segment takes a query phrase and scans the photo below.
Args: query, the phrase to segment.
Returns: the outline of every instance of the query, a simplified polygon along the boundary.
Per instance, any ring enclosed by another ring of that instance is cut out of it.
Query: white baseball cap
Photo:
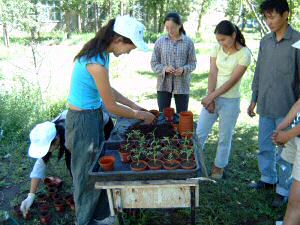
[[[48,121],[43,123],[38,124],[34,127],[30,133],[30,139],[31,143],[28,151],[28,155],[33,158],[41,158],[46,155],[49,150],[52,141],[55,137],[56,135],[56,131],[55,124],[51,122]]]
[[[146,51],[148,50],[147,44],[143,41],[145,27],[143,24],[136,19],[127,15],[123,15],[125,16],[118,16],[116,17],[114,26],[113,30],[117,33],[125,37],[130,39],[139,50]]]
[[[300,40],[296,42],[292,45],[292,47],[300,49]]]

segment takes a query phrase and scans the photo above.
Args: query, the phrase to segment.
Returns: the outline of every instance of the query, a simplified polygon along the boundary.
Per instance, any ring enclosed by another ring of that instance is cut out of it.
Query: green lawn
[[[27,194],[30,182],[29,177],[34,161],[26,156],[29,143],[28,133],[35,123],[52,118],[65,107],[65,100],[68,92],[70,76],[72,69],[72,59],[83,43],[80,36],[74,35],[73,39],[60,42],[60,35],[54,40],[59,40],[60,45],[42,45],[37,48],[39,69],[35,71],[32,61],[31,48],[22,45],[23,41],[17,41],[9,50],[0,45],[0,83],[4,85],[0,92],[0,128],[4,129],[4,137],[0,142],[0,210],[10,210],[13,205],[20,204]],[[229,165],[226,169],[226,178],[218,183],[203,182],[200,186],[200,206],[197,210],[197,225],[234,225],[247,224],[252,225],[259,224],[263,225],[274,224],[277,219],[284,214],[285,208],[275,210],[270,205],[275,193],[269,192],[255,192],[247,187],[248,182],[259,178],[256,156],[257,150],[257,118],[251,119],[246,115],[246,111],[251,93],[250,89],[254,66],[253,64],[243,79],[242,86],[242,95],[241,112],[234,137],[231,158]],[[149,63],[151,56],[151,51],[146,54],[135,50],[131,54],[117,58],[111,57],[111,84],[127,96],[148,108],[157,108],[155,91],[156,77],[152,72]],[[201,99],[205,97],[209,64],[209,43],[200,43],[196,45],[198,62],[197,68],[192,77],[191,90],[190,109],[195,115],[195,120],[197,120],[201,107]],[[188,224],[189,209],[182,209],[177,211],[143,210],[134,217],[124,215],[127,224],[153,225],[158,224]],[[62,159],[58,163],[54,157],[49,164],[48,175],[62,177],[64,181],[63,192],[72,192],[71,179]],[[215,125],[213,131],[209,137],[205,153],[205,160],[209,173],[214,159],[218,137],[218,129]],[[69,209],[63,214],[55,213],[53,208],[51,208],[53,224],[72,224],[74,213]],[[248,41],[254,56],[257,52],[258,38],[256,34],[254,39]],[[36,209],[33,209],[34,219],[30,221],[19,220],[20,224],[39,224],[39,219],[36,213]],[[42,99],[38,99],[37,84],[40,84]],[[39,192],[45,192],[46,188],[42,184]],[[252,34],[247,34],[247,39],[251,38]],[[12,78],[16,73],[20,76]],[[11,91],[6,94],[4,90]]]

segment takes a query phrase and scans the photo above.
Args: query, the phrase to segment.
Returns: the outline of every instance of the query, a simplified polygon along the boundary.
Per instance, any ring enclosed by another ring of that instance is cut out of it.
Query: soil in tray
[[[126,134],[131,132],[133,130],[139,130],[142,134],[146,135],[150,133],[150,134],[154,131],[154,134],[156,138],[171,137],[175,136],[175,132],[172,125],[168,123],[163,123],[165,124],[161,124],[145,125],[134,125],[128,128]],[[155,131],[153,130],[155,129]],[[127,138],[127,135],[126,136]]]

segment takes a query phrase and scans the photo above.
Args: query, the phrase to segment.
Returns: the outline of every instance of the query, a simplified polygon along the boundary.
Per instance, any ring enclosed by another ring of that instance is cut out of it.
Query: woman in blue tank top
[[[71,168],[73,177],[75,208],[76,206],[76,221],[77,225],[97,224],[114,224],[114,217],[109,217],[109,208],[106,197],[106,193],[94,189],[95,181],[88,176],[88,171],[103,140],[103,120],[101,107],[105,106],[107,111],[118,116],[143,120],[147,124],[152,123],[156,117],[125,97],[116,90],[110,86],[109,75],[109,54],[111,53],[117,56],[127,53],[136,48],[144,51],[148,48],[143,39],[144,33],[144,25],[133,18],[128,16],[119,16],[110,21],[98,31],[94,38],[87,42],[75,57],[75,64],[72,76],[69,98],[68,96],[69,109],[66,120],[66,146],[71,152]]]

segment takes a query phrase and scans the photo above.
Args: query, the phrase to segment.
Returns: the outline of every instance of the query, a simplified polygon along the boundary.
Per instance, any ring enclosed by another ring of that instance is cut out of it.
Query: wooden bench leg
[[[195,187],[193,186],[190,187],[191,193],[191,225],[195,225],[195,210],[196,206],[195,201]]]

